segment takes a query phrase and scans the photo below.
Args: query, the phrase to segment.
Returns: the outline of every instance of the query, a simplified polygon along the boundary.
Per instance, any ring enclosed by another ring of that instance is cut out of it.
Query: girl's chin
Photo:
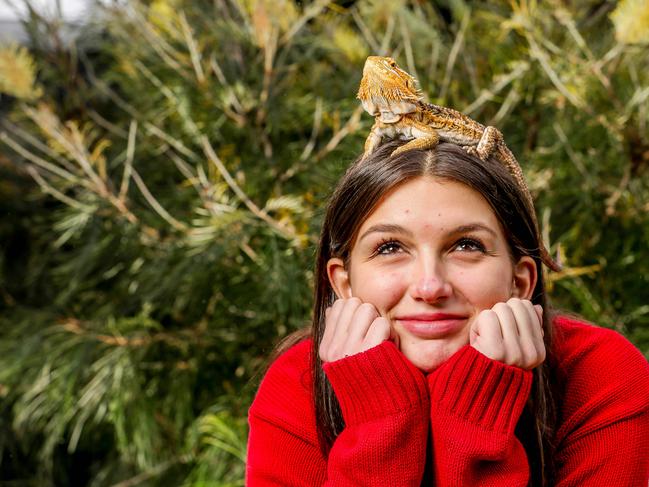
[[[444,344],[440,343],[427,343],[409,344],[401,341],[401,351],[410,362],[425,373],[430,373],[436,369],[445,362],[463,346],[463,343]]]

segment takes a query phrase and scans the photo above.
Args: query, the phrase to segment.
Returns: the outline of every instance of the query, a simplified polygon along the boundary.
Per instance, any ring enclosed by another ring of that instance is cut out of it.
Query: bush
[[[334,3],[326,1],[217,0],[211,1],[156,0],[107,10],[68,45],[56,25],[33,12],[27,24],[32,37],[29,51],[6,45],[0,53],[0,87],[5,114],[1,130],[0,237],[0,403],[3,410],[0,438],[0,469],[3,479],[24,485],[153,486],[243,485],[247,410],[263,366],[278,339],[309,323],[313,255],[325,202],[336,179],[359,152],[372,121],[354,99],[365,58],[368,54],[389,54],[419,79],[429,101],[461,110],[483,123],[499,126],[526,172],[551,249],[561,254],[565,270],[549,276],[554,304],[625,333],[644,351],[649,353],[649,248],[649,135],[649,59],[642,35],[642,2],[623,1],[614,14],[610,4],[583,0],[567,6],[558,2],[424,2],[369,0]]]

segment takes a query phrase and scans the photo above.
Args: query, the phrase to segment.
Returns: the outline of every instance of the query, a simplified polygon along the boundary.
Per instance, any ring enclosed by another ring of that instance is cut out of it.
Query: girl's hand
[[[542,317],[543,310],[540,305],[534,305],[528,300],[523,300],[516,298],[511,298],[505,303],[498,303],[489,310],[483,310],[477,317],[470,330],[470,345],[489,358],[514,366],[529,370],[539,365],[545,360],[546,352],[543,340]]]
[[[374,305],[367,303],[362,303],[360,299],[354,297],[336,300],[332,306],[326,310],[326,326],[319,349],[319,356],[323,362],[332,362],[370,349],[391,338],[391,327],[388,320],[380,316]]]

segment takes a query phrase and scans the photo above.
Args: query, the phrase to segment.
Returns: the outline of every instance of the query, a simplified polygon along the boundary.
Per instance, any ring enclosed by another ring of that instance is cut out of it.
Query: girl
[[[398,143],[389,143],[350,167],[331,197],[323,226],[316,262],[314,316],[310,336],[289,348],[271,365],[250,408],[247,477],[248,486],[421,486],[570,486],[646,486],[649,474],[649,364],[638,350],[618,333],[552,313],[547,304],[539,248],[541,244],[521,187],[497,160],[481,161],[453,144],[442,144],[430,151],[413,150],[390,156]]]

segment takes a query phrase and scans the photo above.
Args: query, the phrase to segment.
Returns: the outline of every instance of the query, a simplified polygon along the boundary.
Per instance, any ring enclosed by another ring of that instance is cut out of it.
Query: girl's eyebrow
[[[409,229],[397,224],[380,223],[372,226],[360,236],[359,241],[373,233],[392,233],[401,234],[410,237],[414,235]],[[448,235],[453,235],[478,231],[485,231],[493,236],[497,236],[496,232],[488,226],[481,223],[476,222],[459,226],[448,232]]]
[[[493,229],[486,225],[481,223],[475,222],[477,223],[472,223],[464,225],[459,226],[448,233],[451,235],[473,232],[482,230],[487,232],[496,237],[497,233]]]
[[[382,224],[376,224],[372,226],[360,236],[359,241],[366,237],[372,233],[395,233],[404,235],[409,237],[413,237],[413,233],[409,230],[397,224],[388,224],[384,223]]]

